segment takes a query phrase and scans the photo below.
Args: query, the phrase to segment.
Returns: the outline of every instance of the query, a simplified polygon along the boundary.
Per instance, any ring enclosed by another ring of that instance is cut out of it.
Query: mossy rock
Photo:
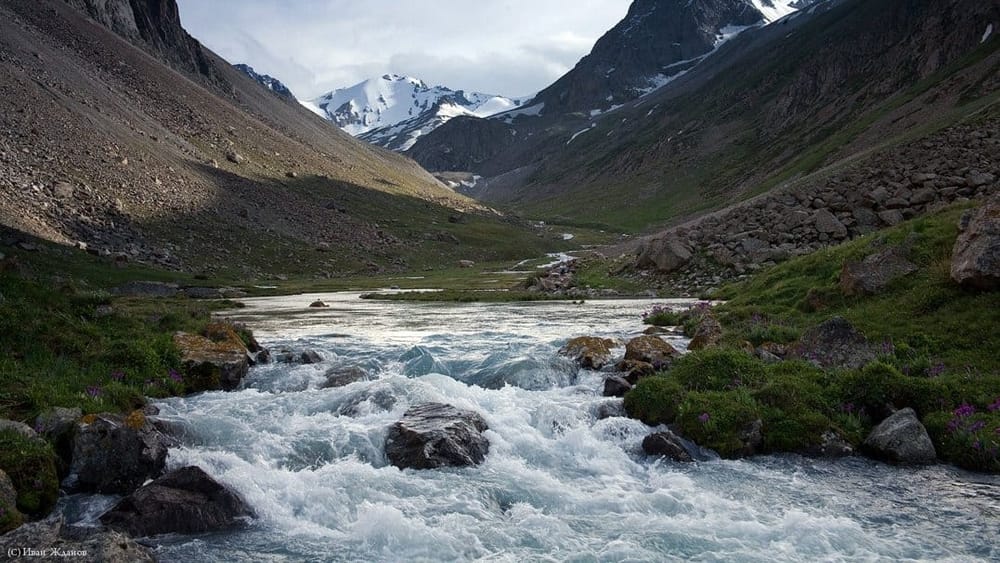
[[[0,436],[0,467],[10,478],[17,493],[16,507],[21,513],[34,518],[44,517],[54,508],[58,497],[57,456],[49,444],[39,438],[29,438],[12,431],[1,431]]]
[[[17,508],[16,503],[17,494],[13,484],[4,471],[0,470],[0,534],[3,534],[20,526],[23,522],[23,516]]]
[[[683,436],[692,440],[701,446],[711,448],[726,458],[744,457],[755,453],[755,448],[760,445],[755,443],[752,429],[761,418],[761,407],[746,389],[739,389],[730,391],[691,391],[680,405],[677,420]]]
[[[704,350],[690,353],[677,360],[669,371],[669,375],[687,389],[694,391],[721,391],[743,387],[756,388],[765,381],[767,373],[765,364],[758,359],[742,351],[722,348],[711,348]]]
[[[624,396],[624,407],[629,417],[640,420],[649,425],[668,424],[673,422],[677,415],[679,405],[684,398],[686,392],[682,386],[671,378],[663,376],[651,376],[639,380],[635,387]]]

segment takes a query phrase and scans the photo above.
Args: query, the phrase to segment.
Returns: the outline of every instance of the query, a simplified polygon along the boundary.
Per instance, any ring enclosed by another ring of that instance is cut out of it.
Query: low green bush
[[[982,411],[970,405],[963,405],[951,411],[939,411],[925,417],[924,423],[935,445],[939,457],[967,469],[988,472],[1000,472],[1000,398],[988,410]]]
[[[742,351],[723,348],[709,348],[704,350],[687,354],[676,361],[669,370],[669,375],[686,388],[695,391],[719,391],[744,387],[758,387],[766,380],[766,367],[760,360]]]
[[[35,518],[45,516],[54,508],[58,498],[58,488],[59,484],[56,467],[56,455],[49,444],[38,438],[27,438],[14,431],[0,431],[0,467],[10,478],[17,492],[17,509],[22,513]]]
[[[668,424],[674,422],[677,415],[677,410],[686,393],[683,387],[672,378],[661,375],[657,375],[641,379],[634,388],[625,395],[624,402],[624,408],[629,416],[642,421],[649,425]]]
[[[678,411],[677,422],[683,435],[700,445],[710,448],[727,458],[739,457],[746,454],[741,436],[752,423],[761,418],[761,408],[746,389],[739,389],[730,391],[693,391],[687,394]]]

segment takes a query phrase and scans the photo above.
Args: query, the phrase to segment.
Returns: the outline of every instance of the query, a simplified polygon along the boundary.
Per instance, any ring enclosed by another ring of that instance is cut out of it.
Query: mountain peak
[[[243,63],[232,65],[238,70],[246,74],[260,84],[280,97],[292,100],[296,100],[290,89],[279,80],[266,74],[260,74],[255,71],[253,67]]]
[[[411,76],[387,73],[379,77],[367,79],[350,87],[338,89],[301,103],[319,115],[331,121],[348,133],[378,145],[400,151],[408,150],[421,135],[428,133],[454,117],[462,115],[485,117],[517,107],[520,101],[493,94],[455,90],[442,86],[430,86],[422,80]]]

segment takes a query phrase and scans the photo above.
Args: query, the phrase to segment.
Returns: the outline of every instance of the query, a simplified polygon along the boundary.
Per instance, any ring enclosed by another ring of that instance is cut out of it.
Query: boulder
[[[878,213],[878,217],[888,226],[894,226],[902,223],[905,219],[902,213],[897,210],[889,210]]]
[[[159,298],[174,297],[179,294],[180,290],[178,284],[150,281],[132,281],[109,290],[112,295],[127,297],[155,297]]]
[[[470,260],[459,260],[458,263],[459,267],[464,268],[471,268],[475,266],[476,264],[474,261]]]
[[[908,260],[909,244],[890,247],[869,256],[859,262],[847,262],[843,265],[840,276],[840,287],[843,293],[849,296],[877,294],[886,288],[891,282],[917,271],[918,267]]]
[[[816,230],[820,233],[828,234],[836,238],[845,238],[848,233],[847,229],[841,221],[832,213],[826,209],[819,209],[813,214],[813,219]]]
[[[226,154],[226,159],[230,162],[236,164],[241,164],[245,162],[245,157],[234,151],[228,151]]]
[[[134,537],[145,537],[170,533],[193,534],[232,528],[243,524],[247,518],[254,516],[253,511],[237,494],[215,480],[198,467],[190,466],[172,471],[148,484],[120,501],[112,508],[100,517],[100,521],[111,528],[125,532]]]
[[[613,376],[606,378],[604,383],[603,396],[608,397],[624,397],[625,394],[632,389],[632,385],[624,378],[619,376]]]
[[[69,476],[64,484],[69,490],[107,494],[129,494],[148,479],[155,478],[163,473],[168,449],[172,442],[154,427],[141,411],[136,411],[125,417],[115,414],[88,415],[79,423],[73,443],[73,453]]]
[[[737,438],[741,446],[734,452],[733,457],[738,458],[749,457],[755,455],[763,443],[763,424],[762,420],[758,419],[749,423],[740,430]]]
[[[905,408],[894,413],[874,428],[863,444],[864,451],[874,457],[894,463],[907,464],[930,464],[936,460],[936,451],[927,430],[920,422],[912,408]]]
[[[951,278],[964,287],[981,290],[1000,290],[1000,201],[995,200],[986,204],[973,214],[967,218],[967,226],[957,239],[953,249],[951,267]]]
[[[151,550],[120,532],[104,528],[84,527],[71,527],[63,526],[59,533],[59,538],[51,547],[61,553],[77,552],[86,553],[89,560],[105,563],[155,563],[157,559]]]
[[[624,403],[621,399],[615,398],[617,399],[611,399],[598,404],[593,412],[596,419],[601,420],[614,417],[627,417],[627,414],[624,408]]]
[[[703,448],[681,437],[669,430],[665,430],[648,435],[643,439],[642,446],[643,451],[648,455],[665,457],[674,461],[683,462],[706,461],[720,457],[710,450]]]
[[[12,482],[6,473],[0,469],[0,534],[3,534],[20,526],[23,522],[24,518],[17,508],[17,493]]]
[[[688,263],[693,255],[691,250],[687,243],[681,240],[675,235],[668,236],[645,240],[640,247],[636,264],[637,268],[644,269],[654,268],[663,273],[674,272]]]
[[[489,427],[479,414],[438,403],[428,403],[410,407],[401,420],[390,427],[385,444],[386,455],[393,465],[400,468],[429,469],[448,466],[468,466],[482,463],[489,449],[489,442],[482,433]]]
[[[80,408],[68,408],[56,407],[47,410],[36,418],[35,427],[38,431],[52,446],[62,463],[60,474],[64,476],[71,462],[74,436],[77,430],[77,424],[83,415]]]
[[[877,358],[878,352],[862,333],[857,330],[846,320],[841,317],[834,317],[808,330],[789,350],[789,357],[807,360],[825,368],[834,367],[852,369],[860,368]]]
[[[321,300],[316,300],[309,305],[310,308],[326,308],[330,306]]]
[[[39,439],[37,432],[29,426],[23,423],[16,421],[4,419],[0,419],[0,432],[12,432],[29,439]]]
[[[585,337],[572,338],[560,351],[560,354],[570,357],[580,365],[580,367],[588,369],[601,369],[611,358],[611,349],[615,344],[613,340],[594,337]]]
[[[326,380],[320,388],[324,389],[331,388],[343,387],[356,382],[367,381],[369,377],[366,371],[360,367],[352,366],[347,367],[338,367],[332,368],[326,372],[325,376]]]
[[[624,378],[629,384],[634,385],[642,378],[655,374],[657,370],[652,364],[645,362],[627,360],[623,360],[615,366],[618,371],[625,373]]]
[[[307,350],[302,352],[299,356],[299,362],[303,364],[314,364],[321,363],[324,359],[315,351],[311,350]]]
[[[718,344],[723,336],[722,326],[711,312],[707,312],[701,315],[692,339],[688,346],[688,350],[695,351],[719,345]]]
[[[230,324],[214,323],[207,328],[204,336],[181,332],[176,333],[173,338],[175,346],[180,350],[186,390],[190,393],[217,390],[224,390],[228,391],[236,389],[247,374],[249,369],[248,351],[242,340]]]
[[[661,369],[669,365],[676,358],[681,354],[672,346],[657,336],[648,335],[644,335],[628,341],[626,348],[625,361],[645,362],[651,364],[657,369]]]
[[[836,458],[849,456],[854,454],[854,449],[849,442],[836,432],[832,430],[828,430],[821,435],[819,444],[812,445],[801,452],[804,456],[826,458]]]

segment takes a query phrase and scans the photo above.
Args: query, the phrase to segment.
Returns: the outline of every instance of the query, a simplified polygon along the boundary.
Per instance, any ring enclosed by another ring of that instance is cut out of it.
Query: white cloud
[[[632,0],[495,0],[477,4],[456,0],[421,2],[401,0],[178,0],[183,23],[190,33],[231,62],[244,62],[285,82],[300,98],[312,97],[335,88],[349,86],[369,77],[389,72],[414,75],[426,81],[457,88],[510,95],[526,95],[544,88],[588,53],[596,39],[623,18]]]

